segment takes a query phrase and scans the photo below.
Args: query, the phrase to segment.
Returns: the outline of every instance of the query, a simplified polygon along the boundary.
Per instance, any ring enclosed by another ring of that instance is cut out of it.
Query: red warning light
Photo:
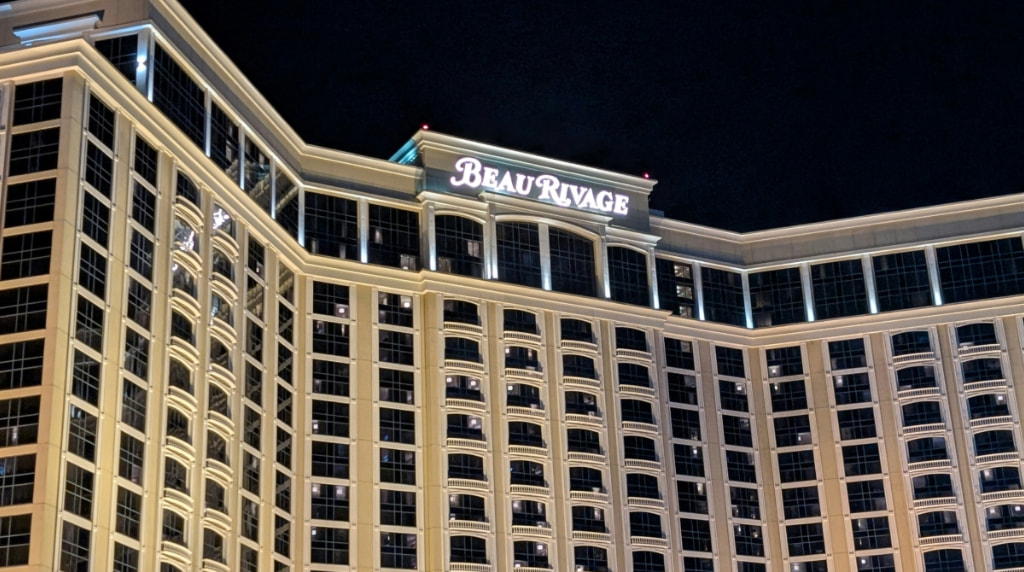
[[[429,130],[429,125],[425,123],[421,125],[421,129],[424,130]]]
[[[643,174],[643,178],[646,179],[650,179],[650,175],[648,172],[644,172]]]

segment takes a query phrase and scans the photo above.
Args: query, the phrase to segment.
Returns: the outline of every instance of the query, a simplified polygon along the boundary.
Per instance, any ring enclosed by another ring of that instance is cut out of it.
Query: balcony
[[[908,463],[908,470],[913,472],[914,471],[928,470],[942,468],[947,468],[952,467],[952,461],[949,459],[937,459],[939,460],[922,461],[918,462]]]
[[[989,502],[1014,499],[1024,499],[1024,490],[1020,489],[1016,490],[997,491],[986,493],[982,493],[981,498],[982,502]]]
[[[512,484],[509,491],[513,494],[517,494],[538,496],[547,498],[550,494],[550,488],[547,486],[541,486],[522,484]]]
[[[504,372],[506,378],[520,378],[529,381],[539,382],[544,380],[544,376],[538,365],[534,370],[527,367],[505,367]]]
[[[646,470],[657,471],[662,471],[662,466],[661,462],[656,460],[634,459],[625,459],[624,464],[626,468]]]
[[[910,399],[923,397],[938,396],[940,395],[940,391],[938,387],[927,387],[923,388],[919,388],[899,390],[896,395],[900,399]]]
[[[448,531],[485,532],[490,532],[491,528],[490,523],[484,521],[466,520],[461,520],[457,518],[453,518],[448,521]]]
[[[953,496],[951,497],[947,497],[933,498],[914,500],[913,505],[914,509],[937,507],[937,506],[954,505],[957,503],[957,498]]]
[[[544,446],[520,445],[508,445],[508,452],[513,455],[522,456],[526,456],[544,458],[548,458],[548,449]]]
[[[517,331],[505,331],[503,334],[503,340],[507,342],[525,342],[535,344],[541,344],[541,338],[540,334]]]
[[[607,457],[603,454],[580,452],[574,452],[570,451],[568,454],[568,460],[578,462],[592,463],[601,465],[605,465],[607,462]]]
[[[972,429],[999,424],[1008,424],[1013,422],[1012,416],[1007,415],[1003,416],[990,417],[975,419],[970,421],[970,428]]]
[[[1015,538],[1024,538],[1024,528],[1016,528],[1014,529],[1007,529],[987,532],[987,538],[990,540],[997,540]]]
[[[465,333],[478,335],[482,335],[483,330],[481,325],[462,322],[452,321],[445,320],[442,324],[442,328],[447,332],[452,333]]]
[[[467,489],[475,491],[488,492],[489,490],[489,483],[485,480],[481,480],[458,478],[447,478],[447,484],[449,489],[454,488]]]
[[[647,397],[653,397],[656,395],[656,391],[653,387],[627,384],[620,384],[619,389],[622,394],[637,395]]]
[[[466,563],[450,562],[447,569],[451,572],[492,572],[492,567],[490,564],[474,563]]]
[[[1005,378],[1000,378],[998,379],[988,380],[965,383],[963,386],[965,393],[970,393],[984,391],[994,389],[1005,388],[1007,384]]]
[[[934,352],[919,352],[917,353],[907,354],[893,357],[893,364],[901,364],[918,361],[932,361],[936,358]]]
[[[448,437],[446,440],[446,444],[448,448],[460,448],[481,451],[487,451],[487,444],[485,440],[481,439],[473,439],[458,437]]]
[[[572,537],[573,541],[611,543],[611,534],[607,532],[581,531],[574,530],[572,533]]]
[[[999,352],[1001,349],[1000,344],[996,343],[994,344],[970,345],[961,345],[958,349],[958,354],[961,356],[968,356],[992,352]]]
[[[567,413],[564,418],[565,421],[571,424],[582,424],[597,427],[601,427],[603,424],[603,418],[600,414],[600,412],[593,411],[586,414],[574,413]]]
[[[600,489],[593,491],[586,491],[570,490],[570,500],[592,502],[607,503],[609,500],[609,494]]]
[[[482,374],[486,371],[483,363],[465,360],[455,359],[444,359],[444,367],[447,369],[452,369],[470,371],[476,373]]]
[[[665,502],[663,499],[639,497],[627,497],[627,504],[629,507],[640,508],[655,508],[660,509],[665,507]]]
[[[668,542],[665,538],[642,536],[630,536],[630,543],[634,546],[640,546],[662,548],[668,548]]]
[[[563,376],[562,380],[567,389],[573,388],[580,389],[593,389],[601,387],[601,382],[598,380],[585,377],[573,376]]]
[[[1014,450],[1013,452],[999,453],[984,455],[976,457],[977,464],[983,464],[996,463],[1010,461],[1018,461],[1020,457],[1020,453]]]
[[[532,404],[528,407],[510,405],[506,407],[508,416],[514,416],[525,417],[533,419],[545,419],[545,411],[540,404]]]
[[[659,432],[657,425],[651,423],[631,421],[625,421],[621,423],[624,430],[657,435]]]
[[[619,359],[628,359],[643,362],[649,365],[652,361],[652,355],[650,352],[646,351],[619,348],[615,350],[615,357]]]
[[[934,423],[930,424],[926,424],[907,427],[903,429],[904,434],[907,435],[939,431],[944,431],[946,428],[945,423]]]
[[[574,340],[561,340],[560,345],[561,349],[566,350],[579,351],[593,353],[597,353],[597,344],[593,342]]]
[[[541,521],[532,525],[524,524],[512,524],[512,534],[520,536],[526,536],[542,538],[552,538],[552,532],[550,527],[547,522]]]
[[[463,398],[446,397],[445,404],[447,408],[452,408],[468,410],[476,412],[482,412],[486,411],[486,404],[482,401]]]
[[[930,546],[939,544],[962,543],[963,541],[963,534],[951,534],[949,535],[944,535],[929,537],[925,537],[920,539],[921,546]]]

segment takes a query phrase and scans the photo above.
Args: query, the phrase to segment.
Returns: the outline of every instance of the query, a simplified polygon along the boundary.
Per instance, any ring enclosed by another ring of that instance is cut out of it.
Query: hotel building
[[[1024,358],[1024,194],[743,234],[667,219],[646,205],[655,182],[421,130],[388,161],[305,144],[174,0],[21,0],[0,2],[0,382],[0,568],[29,571],[430,571],[484,572],[837,571],[1024,571],[1024,490],[1021,483]]]

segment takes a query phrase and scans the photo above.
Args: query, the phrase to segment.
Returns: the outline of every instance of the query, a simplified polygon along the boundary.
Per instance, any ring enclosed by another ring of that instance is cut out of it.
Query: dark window
[[[922,500],[936,498],[948,498],[956,496],[955,495],[950,474],[929,474],[912,478],[913,496],[914,500]],[[994,470],[981,472],[982,492],[990,492],[984,488],[986,483],[985,474],[992,475]],[[1019,489],[1019,479],[1017,485]]]
[[[16,184],[10,184],[7,188],[4,227],[9,228],[20,226],[52,221],[54,216],[54,207],[56,191],[56,180],[51,178]],[[102,244],[106,244],[105,238]]]
[[[44,340],[38,339],[0,344],[0,389],[12,389],[26,387],[37,386],[41,384],[44,352]]]
[[[579,377],[597,380],[598,376],[593,358],[571,354],[563,354],[562,359],[563,368],[562,373],[566,376]]]
[[[813,450],[806,451],[798,451],[778,454],[778,460],[780,479],[782,483],[816,480],[816,473]]]
[[[551,286],[554,291],[587,296],[595,296],[595,265],[593,249],[593,242],[589,239],[561,229],[551,228],[549,232],[549,241],[551,276]]]
[[[381,568],[413,569],[417,568],[417,534],[403,534],[387,532],[381,532]]]
[[[474,303],[457,299],[445,299],[443,307],[443,321],[446,322],[475,325],[480,325],[480,320],[478,306]]]
[[[585,572],[608,572],[608,561],[606,549],[592,546],[576,546],[574,549],[574,563],[575,569]]]
[[[734,526],[734,538],[736,546],[736,551],[738,555],[760,557],[764,556],[763,533],[761,526],[750,525],[746,524],[738,524]]]
[[[140,274],[143,277],[148,280],[152,280],[153,260],[153,242],[147,238],[139,231],[133,229],[131,238],[130,251],[130,267]]]
[[[319,394],[342,396],[348,396],[349,374],[349,365],[344,363],[313,359],[313,392]],[[259,402],[258,395],[254,400]]]
[[[799,267],[749,274],[749,284],[752,313],[755,327],[762,327],[802,322],[806,319]]]
[[[483,228],[480,223],[466,218],[452,215],[439,215],[434,218],[437,255],[437,271],[452,273],[466,276],[483,277]]]
[[[473,495],[463,494],[454,494],[449,496],[449,511],[448,518],[456,520],[476,522],[487,522],[488,516],[485,506],[484,498]]]
[[[561,337],[563,341],[571,340],[592,343],[594,342],[592,322],[568,318],[561,319]]]
[[[775,382],[770,384],[770,388],[772,408],[774,413],[798,410],[804,410],[808,408],[805,384],[806,383],[802,380],[787,382]]]
[[[998,570],[1014,568],[1018,567],[1024,559],[1024,543],[1010,543],[994,546],[992,549],[993,558],[992,563],[994,569]]]
[[[854,519],[852,522],[854,545],[857,550],[871,550],[891,547],[891,541],[888,516],[878,517]]]
[[[677,475],[683,475],[699,477],[705,477],[702,447],[694,445],[674,444],[673,447],[675,466]]]
[[[1024,292],[1024,247],[1020,237],[1015,237],[989,241],[972,243],[936,248],[936,258],[942,289],[942,300],[946,303],[952,303],[1019,294]]]
[[[911,331],[892,335],[893,356],[897,356],[931,352],[930,338],[927,331]]]
[[[998,344],[999,342],[993,323],[974,323],[956,327],[957,344],[961,348],[979,345],[985,345]]]
[[[719,375],[726,375],[740,378],[744,377],[744,368],[743,353],[740,349],[721,346],[716,346],[716,362]]]
[[[140,137],[136,135],[135,144],[135,151],[133,168],[138,175],[155,187],[157,184],[158,152],[153,147]]]
[[[811,274],[814,296],[815,319],[825,319],[864,314],[868,312],[866,292],[864,281],[862,260],[856,259],[815,265],[811,267]]]
[[[703,304],[705,317],[708,321],[741,326],[746,326],[746,315],[741,274],[707,267],[701,267],[702,276]]]
[[[534,313],[516,309],[505,309],[503,313],[503,327],[505,332],[513,331],[534,334],[539,334],[539,330],[537,324],[537,315]]]
[[[662,554],[646,551],[635,551],[632,555],[633,565],[632,572],[665,572],[664,556]]]
[[[512,460],[510,463],[510,484],[527,485],[541,487],[548,486],[544,474],[544,468],[542,464],[534,462],[521,460]]]
[[[769,378],[800,375],[804,373],[801,351],[799,346],[778,348],[764,350],[768,369],[768,374]]]
[[[872,408],[864,408],[860,409],[844,410],[837,412],[838,422],[841,440],[853,440],[871,438],[875,438],[877,434],[874,417],[874,413]]]
[[[867,373],[852,373],[854,374],[839,375],[833,376],[833,386],[837,405],[848,405],[850,404],[872,402],[872,398],[870,378]]]
[[[886,502],[884,482],[881,480],[874,480],[870,481],[865,481],[851,482],[847,483],[847,490],[850,509],[850,513],[881,511],[886,509]]]
[[[625,247],[607,247],[607,259],[611,299],[615,301],[644,306],[650,305],[648,284],[647,257],[645,253]]]
[[[752,447],[751,425],[749,417],[738,417],[724,414],[721,418],[726,445],[730,445],[746,447]]]
[[[803,556],[815,554],[824,554],[825,550],[822,526],[820,523],[812,523],[808,524],[803,524],[786,526],[786,532],[789,556]],[[856,539],[857,532],[855,528],[854,535]]]
[[[8,236],[3,239],[3,246],[0,258],[0,280],[9,280],[49,274],[52,243],[52,231],[47,231]],[[87,246],[82,245],[79,279],[83,286],[91,291],[98,289],[95,293],[99,298],[104,296],[103,279],[106,263],[103,257]]]
[[[138,35],[128,35],[109,39],[100,40],[95,43],[96,49],[126,77],[134,84],[136,77],[136,71],[139,65],[137,58]]]
[[[416,444],[415,412],[410,411],[382,408],[380,411],[380,440],[387,442],[392,442],[410,444]]]
[[[537,350],[530,348],[514,346],[507,346],[505,349],[505,368],[513,368],[524,369],[532,371],[541,371],[541,365],[538,359]]]
[[[483,459],[474,455],[464,454],[448,454],[448,478],[458,478],[474,480],[486,480],[483,467]]]
[[[995,430],[976,434],[974,437],[975,455],[978,456],[1002,453],[1011,453],[1016,452],[1012,430]]]
[[[142,499],[140,495],[134,493],[129,490],[119,486],[117,490],[116,512],[117,518],[115,519],[116,531],[131,538],[138,539],[141,526],[141,507]]]
[[[629,473],[627,476],[627,497],[658,499],[661,498],[659,479],[652,475],[636,473]]]
[[[385,482],[412,485],[416,485],[416,455],[414,451],[387,449],[382,448],[380,454],[380,469],[381,481]]]
[[[962,367],[964,383],[968,383],[994,380],[998,380],[1003,378],[1000,358],[983,358],[963,362]]]
[[[567,443],[569,452],[578,452],[594,454],[602,454],[599,434],[597,432],[580,429],[568,429],[567,434]]]
[[[316,526],[311,528],[310,551],[310,562],[337,565],[349,565],[349,530]]]
[[[919,514],[918,521],[920,533],[920,537],[924,538],[944,535],[957,534],[960,532],[956,514],[954,511],[936,511]],[[991,520],[994,510],[990,508],[987,512],[989,516],[989,530],[992,530],[991,525]]]
[[[907,443],[908,457],[908,462],[912,463],[919,462],[948,459],[948,455],[945,443],[945,439],[940,437],[930,437],[910,441]],[[877,445],[876,445],[874,455],[877,460]],[[880,472],[880,466],[879,469],[873,472]]]
[[[712,552],[712,545],[709,521],[685,518],[681,518],[679,522],[681,535],[682,549],[691,551],[708,552]]]
[[[631,363],[618,363],[618,370],[619,384],[646,387],[651,387],[650,371],[647,366]]]
[[[386,363],[406,365],[414,365],[414,339],[413,334],[409,333],[379,330],[379,358],[382,363]]]
[[[344,479],[349,478],[349,446],[345,444],[329,443],[313,441],[311,454],[312,460],[312,476],[330,477]]]
[[[72,375],[72,394],[93,405],[97,405],[101,381],[101,364],[76,348],[74,354],[74,365]]]
[[[349,437],[349,404],[329,401],[313,400],[312,405],[312,433],[316,435],[324,435],[336,437]]]
[[[966,572],[966,567],[964,563],[962,550],[956,549],[942,549],[924,553],[925,572]]]
[[[676,339],[666,337],[664,341],[665,349],[666,365],[669,367],[693,370],[694,366],[693,346],[690,341]]]
[[[782,494],[783,500],[784,514],[786,519],[795,519],[821,516],[821,510],[818,491],[816,486],[783,489]]]
[[[59,569],[70,571],[87,570],[90,562],[90,547],[91,531],[77,526],[65,520],[63,524]]]
[[[852,339],[829,342],[828,346],[831,368],[835,370],[862,368],[867,366],[864,342],[863,338],[854,338]]]
[[[742,382],[724,381],[719,381],[719,393],[721,408],[725,410],[745,412],[749,410],[746,383]]]
[[[808,445],[812,444],[811,430],[808,415],[798,415],[800,416],[782,417],[775,417],[774,422],[775,438],[777,447],[786,447]],[[839,414],[846,413],[846,412],[840,410]]]
[[[378,322],[382,324],[406,327],[413,327],[413,301],[411,296],[407,295],[394,294],[381,291],[378,294]]]
[[[1022,488],[1020,473],[1018,467],[995,467],[980,471],[979,478],[982,493],[1017,490]],[[945,496],[953,496],[952,490],[950,484],[950,494]]]
[[[28,564],[31,535],[31,514],[0,517],[0,566],[19,566]]]
[[[127,425],[140,431],[145,431],[146,404],[147,398],[146,390],[130,381],[124,380],[123,384],[122,407],[122,421]]]
[[[904,427],[942,423],[942,416],[940,403],[936,401],[925,401],[912,403],[902,406],[902,414]]]
[[[545,447],[541,426],[537,424],[525,422],[508,422],[508,439],[509,445],[515,445],[537,447]]]
[[[756,489],[735,486],[729,487],[732,510],[732,516],[735,518],[742,518],[760,520],[759,495]],[[702,514],[706,514],[705,510]]]
[[[419,213],[417,212],[371,204],[369,208],[369,238],[367,247],[368,255],[368,262],[410,270],[418,270],[420,240],[419,231]]]
[[[507,282],[528,286],[541,287],[540,249],[538,228],[536,224],[517,222],[500,223],[495,224],[497,251],[498,279]]]
[[[672,408],[670,411],[672,431],[672,437],[678,439],[685,439],[697,441],[701,440],[701,427],[699,413],[693,410]]]
[[[87,144],[85,159],[85,181],[104,196],[110,198],[112,189],[113,179],[113,159],[102,148],[90,141]]]
[[[349,351],[348,324],[318,320],[314,320],[313,325],[313,352],[318,353],[327,354],[342,357],[348,357]],[[382,330],[381,335],[385,334]]]
[[[873,263],[877,300],[880,311],[891,311],[932,305],[930,284],[925,253],[922,250],[884,255],[873,256]]]
[[[308,251],[315,254],[352,260],[359,260],[358,206],[356,201],[344,198],[316,193],[306,192],[304,196],[305,202],[305,246]]]
[[[187,541],[185,535],[185,519],[177,514],[166,509],[163,510],[162,532],[162,540],[185,546]]]
[[[574,506],[571,511],[572,515],[572,531],[597,532],[602,533],[607,531],[607,526],[604,517],[604,511],[600,508],[589,506]]]
[[[156,196],[143,185],[136,182],[133,189],[132,208],[131,217],[148,231],[153,232],[155,228],[156,208]],[[198,250],[195,231],[178,219],[174,219],[174,236],[175,248],[183,250]]]
[[[698,405],[698,396],[695,377],[691,375],[668,372],[667,375],[667,381],[669,393],[669,400],[674,403],[693,405]]]
[[[244,167],[242,187],[249,197],[267,213],[271,214],[272,194],[272,181],[269,177],[270,173],[270,161],[252,136],[247,136],[244,140]]]
[[[197,145],[203,147],[205,138],[205,94],[203,90],[161,45],[156,44],[153,59],[153,73],[152,100],[155,106],[162,111]]]
[[[16,126],[51,120],[60,118],[61,112],[62,78],[55,78],[16,86],[14,98],[14,109],[12,119],[12,125]]]
[[[580,491],[604,492],[602,472],[600,470],[587,467],[570,467],[570,490]]]
[[[380,397],[381,401],[397,403],[414,404],[414,375],[412,372],[387,369],[383,368],[379,370],[379,379]]]
[[[8,167],[8,176],[14,176],[49,170],[56,169],[58,164],[59,150],[60,128],[53,128],[12,135],[10,139],[10,151]]]
[[[898,389],[901,391],[924,388],[936,387],[937,383],[934,374],[934,366],[915,366],[913,367],[901,369],[896,371]]]
[[[0,506],[7,506],[31,503],[33,499],[36,458],[34,454],[0,458]],[[83,510],[75,513],[91,519],[92,485],[92,474],[77,466],[69,463],[69,472],[67,490],[69,495],[74,490],[73,498],[76,506],[83,509],[88,502],[88,510]],[[72,479],[72,470],[77,471]]]
[[[881,474],[881,464],[878,446],[877,444],[865,444],[861,445],[844,446],[842,449],[845,474],[848,477],[862,475],[877,474]]]
[[[543,406],[540,397],[540,390],[533,386],[526,384],[517,384],[508,384],[506,403],[509,406],[528,407],[540,410]]]
[[[416,493],[412,491],[394,491],[385,489],[380,491],[380,515],[381,525],[416,527]]]
[[[645,512],[630,512],[630,535],[633,536],[659,538],[663,537],[661,522],[661,517],[657,514]]]
[[[338,521],[349,521],[349,487],[344,485],[323,484],[313,482],[311,486],[311,506],[312,518],[316,519]]]
[[[655,262],[658,294],[660,308],[670,310],[672,314],[690,318],[695,317],[696,304],[695,304],[693,271],[692,264],[657,258]]]

